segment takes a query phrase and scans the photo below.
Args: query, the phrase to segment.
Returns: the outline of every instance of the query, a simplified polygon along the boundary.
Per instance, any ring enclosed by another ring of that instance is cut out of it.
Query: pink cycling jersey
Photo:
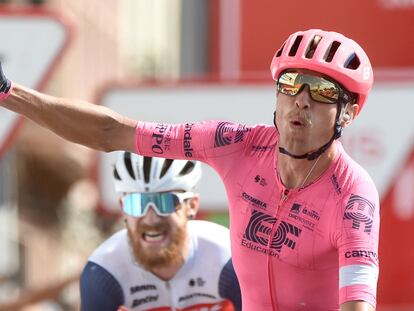
[[[378,273],[379,200],[378,193],[374,184],[366,172],[345,153],[340,142],[336,142],[337,154],[331,166],[316,181],[301,189],[285,189],[276,171],[278,131],[272,126],[263,125],[249,126],[219,121],[175,125],[167,124],[139,122],[136,131],[136,149],[139,154],[172,158],[188,158],[206,162],[217,171],[224,183],[228,198],[233,262],[242,291],[243,309],[248,311],[265,310],[285,311],[294,310],[339,310],[339,305],[348,301],[361,300],[376,306],[376,292]]]

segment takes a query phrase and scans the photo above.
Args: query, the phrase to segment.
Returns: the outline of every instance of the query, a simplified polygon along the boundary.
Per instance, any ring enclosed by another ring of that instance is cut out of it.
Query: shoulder
[[[199,220],[193,220],[188,222],[188,231],[192,240],[199,245],[202,244],[202,247],[206,247],[219,249],[230,250],[230,236],[229,229],[223,226],[209,221]]]
[[[380,202],[379,198],[379,194],[375,184],[370,176],[364,168],[355,161],[343,150],[339,161],[340,163],[337,167],[336,173],[338,177],[338,183],[340,187],[341,194],[340,205],[337,211],[338,219],[339,223],[347,222],[347,227],[355,229],[357,227],[366,232],[371,232],[371,230],[376,230],[379,223]]]
[[[219,224],[210,221],[200,220],[189,220],[187,226],[190,234],[197,236],[198,238],[215,241],[219,238],[223,238],[223,236],[229,236],[229,229]]]
[[[357,192],[361,192],[366,193],[373,197],[379,197],[378,191],[374,182],[368,172],[358,163],[347,154],[341,145],[339,145],[339,150],[340,154],[336,171],[336,173],[341,181],[344,188],[344,194]]]
[[[109,268],[113,265],[118,265],[119,262],[127,260],[130,256],[129,255],[127,229],[122,230],[117,232],[110,237],[106,240],[99,246],[94,251],[89,258],[89,261],[94,262],[100,265],[105,268]]]

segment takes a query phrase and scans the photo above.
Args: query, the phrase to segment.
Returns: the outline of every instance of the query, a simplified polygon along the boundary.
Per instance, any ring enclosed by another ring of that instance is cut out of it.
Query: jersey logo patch
[[[282,248],[286,247],[294,250],[296,246],[296,240],[300,235],[302,230],[295,226],[282,220],[278,225],[272,237],[272,229],[277,220],[277,219],[259,211],[253,209],[252,215],[246,228],[242,241],[242,245],[251,249],[257,251],[273,256],[279,256]],[[259,245],[254,245],[253,243],[261,244]],[[266,248],[260,247],[265,246]]]
[[[185,156],[188,157],[193,157],[192,138],[191,131],[194,124],[190,123],[186,123],[184,129],[183,144],[183,148]]]
[[[375,205],[366,199],[360,196],[356,195],[351,195],[346,206],[344,214],[343,219],[352,221],[352,228],[358,230],[363,229],[364,233],[370,234],[371,232],[374,214],[375,209]]]
[[[195,278],[197,279],[193,279],[193,278],[189,280],[189,286],[193,287],[196,286],[202,287],[207,282],[200,277]]]
[[[265,178],[259,175],[256,175],[254,178],[255,183],[257,183],[262,186],[264,187],[267,186],[267,182]]]
[[[133,308],[139,306],[143,304],[157,301],[159,299],[159,295],[147,295],[146,297],[137,299],[134,299],[132,303],[131,308]]]
[[[302,224],[304,228],[311,230],[309,231],[313,231],[316,225],[316,224],[320,219],[320,217],[319,212],[312,208],[304,206],[298,203],[293,203],[291,208],[290,210],[289,217]]]
[[[130,293],[133,294],[137,293],[138,292],[149,290],[155,290],[157,289],[156,285],[152,284],[145,284],[143,285],[139,285],[131,287],[130,288]]]
[[[252,129],[245,125],[239,124],[235,124],[228,122],[220,122],[217,126],[215,134],[215,140],[214,147],[220,147],[228,145],[232,143],[238,143],[243,141],[245,133]]]
[[[152,134],[152,138],[153,144],[151,148],[152,152],[158,155],[165,153],[163,152],[170,149],[171,141],[171,128],[168,128],[167,124],[158,123],[155,127],[155,128]]]

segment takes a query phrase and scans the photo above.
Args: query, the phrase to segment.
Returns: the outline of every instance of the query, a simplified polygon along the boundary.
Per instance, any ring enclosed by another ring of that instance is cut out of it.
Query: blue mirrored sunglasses
[[[129,193],[123,196],[121,200],[122,200],[123,212],[127,215],[134,217],[143,217],[147,213],[149,208],[152,207],[159,216],[168,216],[175,212],[178,205],[183,203],[185,200],[194,196],[194,193],[190,192],[163,192],[161,193]]]

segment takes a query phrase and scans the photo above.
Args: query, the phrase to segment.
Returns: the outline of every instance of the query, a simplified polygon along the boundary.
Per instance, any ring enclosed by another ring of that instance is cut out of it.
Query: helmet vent
[[[347,60],[344,65],[344,67],[349,69],[356,70],[360,65],[360,61],[358,57],[354,52]]]
[[[171,166],[173,162],[173,160],[169,159],[165,159],[160,175],[160,178],[162,178],[167,172]]]
[[[325,61],[329,63],[332,61],[334,56],[335,56],[336,52],[341,44],[341,43],[337,41],[333,41],[331,45],[329,49],[328,49],[326,54]]]
[[[135,176],[132,166],[131,157],[131,153],[129,152],[125,152],[124,156],[124,160],[125,166],[131,178],[135,180],[136,179]]]
[[[295,56],[296,54],[300,44],[303,38],[303,36],[301,35],[299,36],[297,36],[294,42],[294,43],[291,48],[288,55],[291,56]]]
[[[286,43],[284,43],[281,48],[277,51],[276,56],[276,57],[280,57],[282,53]]]
[[[179,175],[181,176],[186,175],[192,172],[195,166],[196,165],[192,162],[190,161],[189,160],[180,172]]]
[[[306,58],[311,59],[313,57],[314,53],[315,52],[318,45],[322,38],[321,36],[317,35],[316,35],[310,43],[308,47],[308,49],[305,56]]]
[[[145,183],[149,183],[150,181],[150,175],[152,159],[153,158],[149,157],[144,156],[143,159],[143,165],[144,179]]]
[[[118,172],[116,168],[117,167],[114,167],[113,174],[114,178],[118,180],[121,180],[121,177],[120,177]]]

